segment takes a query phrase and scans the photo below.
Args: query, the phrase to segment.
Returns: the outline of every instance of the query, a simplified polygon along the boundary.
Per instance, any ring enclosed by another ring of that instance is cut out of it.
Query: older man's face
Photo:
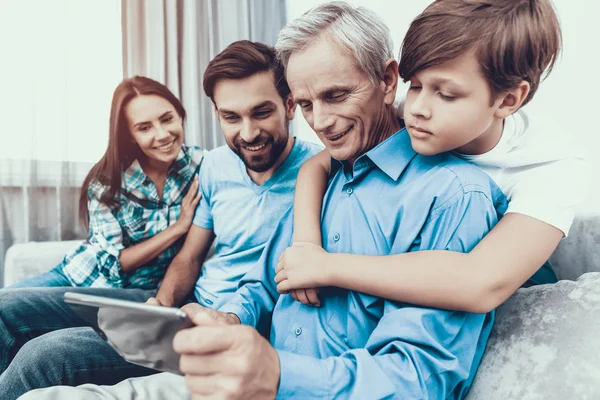
[[[385,108],[383,91],[381,87],[374,86],[367,75],[355,65],[353,56],[344,51],[325,35],[299,53],[292,53],[287,66],[287,78],[295,101],[301,107],[303,115],[311,127],[317,134],[333,158],[338,160],[352,163],[361,155],[378,143],[380,136],[378,132],[381,126]]]

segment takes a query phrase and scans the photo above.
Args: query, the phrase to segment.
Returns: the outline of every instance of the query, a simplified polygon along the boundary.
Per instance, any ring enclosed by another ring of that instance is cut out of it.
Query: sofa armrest
[[[60,263],[67,253],[77,248],[83,242],[80,240],[74,240],[70,241],[40,242],[34,242],[15,244],[7,250],[4,262],[4,285],[8,286],[50,270]]]
[[[519,290],[496,310],[496,319],[481,364],[466,400],[494,400],[517,399],[523,400],[552,399],[600,399],[600,341],[597,336],[600,331],[600,272],[590,272],[583,275],[576,281],[562,280],[552,285],[541,285]]]

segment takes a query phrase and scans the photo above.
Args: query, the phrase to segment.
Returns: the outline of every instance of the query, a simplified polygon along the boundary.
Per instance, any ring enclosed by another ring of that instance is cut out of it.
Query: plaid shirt
[[[89,197],[89,238],[77,249],[62,260],[62,270],[74,286],[155,289],[163,278],[171,261],[182,247],[185,237],[184,235],[168,249],[139,269],[128,273],[124,273],[119,262],[119,254],[123,249],[149,239],[177,221],[180,213],[182,199],[185,195],[194,175],[198,173],[204,152],[200,148],[183,146],[178,156],[169,169],[165,183],[162,200],[160,200],[154,183],[146,176],[137,160],[122,174],[122,186],[120,192],[120,207],[110,208],[99,200],[107,187],[96,181],[91,184],[88,191]]]

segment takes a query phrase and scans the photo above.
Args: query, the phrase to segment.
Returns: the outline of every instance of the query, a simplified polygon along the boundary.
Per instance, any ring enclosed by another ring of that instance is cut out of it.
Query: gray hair
[[[280,32],[275,46],[278,58],[286,69],[290,56],[295,52],[300,51],[326,33],[340,47],[352,54],[358,67],[367,74],[374,85],[383,79],[385,62],[393,57],[393,44],[389,29],[385,23],[373,12],[363,7],[355,7],[343,1],[333,1],[315,7],[289,23]]]

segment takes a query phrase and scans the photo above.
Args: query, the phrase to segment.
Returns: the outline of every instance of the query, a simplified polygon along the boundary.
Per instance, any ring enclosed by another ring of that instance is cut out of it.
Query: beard
[[[237,154],[244,164],[247,169],[260,173],[267,171],[274,165],[287,146],[289,135],[283,135],[276,139],[271,135],[260,133],[262,134],[250,143],[246,142],[239,136],[235,137],[232,143],[226,142],[233,152]],[[270,146],[269,151],[255,156],[250,150],[244,148],[248,146],[262,146],[260,145]]]

